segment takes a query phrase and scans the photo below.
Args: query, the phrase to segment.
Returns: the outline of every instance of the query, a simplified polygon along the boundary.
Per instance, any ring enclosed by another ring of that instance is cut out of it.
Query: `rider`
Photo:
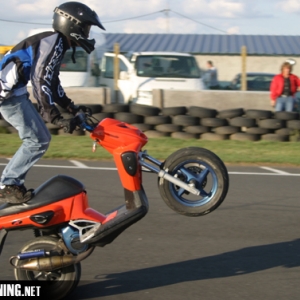
[[[59,71],[62,59],[67,49],[73,48],[72,60],[75,64],[75,47],[80,46],[89,54],[94,50],[95,40],[88,38],[90,29],[93,25],[105,30],[95,12],[87,6],[78,2],[67,2],[54,9],[53,26],[54,31],[44,32],[27,38],[15,46],[10,52],[5,55],[0,63],[0,112],[3,118],[18,130],[19,136],[23,143],[5,168],[1,176],[0,193],[0,203],[6,202],[16,204],[28,201],[32,196],[32,190],[27,191],[24,185],[25,177],[30,168],[41,158],[48,148],[51,136],[43,121],[50,122],[64,128],[67,132],[72,133],[76,126],[74,118],[68,119],[63,118],[54,103],[64,108],[74,115],[80,109],[87,112],[87,108],[83,106],[78,107],[68,98],[60,84]],[[34,96],[38,103],[39,114],[29,99],[29,95],[26,86],[29,80],[31,80]]]

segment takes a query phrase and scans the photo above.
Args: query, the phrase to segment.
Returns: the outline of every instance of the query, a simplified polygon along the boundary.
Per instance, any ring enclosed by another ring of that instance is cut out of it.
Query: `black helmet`
[[[102,29],[105,30],[99,19],[98,15],[94,11],[84,4],[77,2],[66,2],[55,8],[54,12],[53,21],[53,26],[52,24],[54,30],[60,32],[71,40],[79,44],[87,53],[91,53],[94,49],[95,43],[95,39],[88,39],[90,28],[93,25],[97,26]]]

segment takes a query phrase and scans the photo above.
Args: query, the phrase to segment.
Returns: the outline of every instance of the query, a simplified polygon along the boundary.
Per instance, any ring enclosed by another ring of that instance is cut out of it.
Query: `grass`
[[[279,164],[300,166],[300,142],[269,142],[261,141],[257,142],[221,141],[187,140],[182,140],[170,138],[154,138],[149,140],[148,144],[144,147],[150,155],[158,159],[164,159],[173,152],[180,148],[191,146],[196,146],[206,148],[217,154],[225,163],[240,164],[257,164],[261,163],[268,164]],[[42,158],[60,159],[105,160],[111,160],[113,157],[100,146],[97,149],[96,153],[92,153],[92,140],[87,136],[59,136],[53,135],[50,147]],[[21,143],[17,134],[0,134],[0,156],[5,157],[11,157],[17,150]]]

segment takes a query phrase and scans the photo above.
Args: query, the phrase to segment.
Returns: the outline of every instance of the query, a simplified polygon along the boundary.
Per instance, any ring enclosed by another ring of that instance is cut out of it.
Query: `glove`
[[[59,126],[65,130],[63,132],[72,134],[73,132],[76,128],[76,122],[74,118],[68,119],[64,119],[63,117],[59,116],[52,122],[53,124]]]
[[[74,104],[74,102],[72,102],[68,105],[67,109],[69,112],[75,116],[79,111],[81,111],[89,115],[90,117],[92,114],[92,112],[90,108],[83,105],[79,105],[79,106]]]

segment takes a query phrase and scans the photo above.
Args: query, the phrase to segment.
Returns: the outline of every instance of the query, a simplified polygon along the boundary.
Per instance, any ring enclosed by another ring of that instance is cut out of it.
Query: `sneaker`
[[[20,204],[28,201],[31,199],[32,191],[32,190],[27,191],[27,190],[24,185],[19,186],[17,185],[4,185],[0,187],[0,202],[5,203]]]

